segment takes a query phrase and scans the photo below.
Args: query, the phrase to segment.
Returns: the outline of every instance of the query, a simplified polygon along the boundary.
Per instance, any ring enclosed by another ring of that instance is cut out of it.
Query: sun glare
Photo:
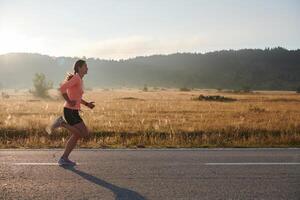
[[[32,50],[36,47],[37,43],[32,39],[15,30],[1,29],[0,32],[0,54],[3,54],[13,52],[27,52]]]

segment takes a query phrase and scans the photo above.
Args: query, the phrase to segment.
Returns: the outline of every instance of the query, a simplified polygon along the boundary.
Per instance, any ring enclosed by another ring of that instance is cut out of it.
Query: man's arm
[[[80,103],[90,108],[91,109],[93,109],[95,107],[94,102],[87,102],[84,100],[82,98]]]
[[[82,98],[80,103],[86,106],[89,105],[87,104],[89,103],[84,100]]]

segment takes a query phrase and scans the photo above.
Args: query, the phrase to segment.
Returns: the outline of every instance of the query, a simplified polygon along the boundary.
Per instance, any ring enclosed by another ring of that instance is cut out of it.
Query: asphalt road
[[[69,158],[79,163],[75,168],[60,168],[56,163],[63,150],[57,149],[55,150],[0,150],[0,199],[106,199],[128,199],[132,200],[137,199],[231,199],[300,199],[300,149],[174,149],[161,150],[157,149],[128,150],[124,149],[112,150],[90,150],[82,149],[73,151]]]

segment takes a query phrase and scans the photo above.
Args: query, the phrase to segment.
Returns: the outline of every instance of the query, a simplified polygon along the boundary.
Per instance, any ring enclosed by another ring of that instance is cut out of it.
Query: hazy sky
[[[27,52],[40,53],[55,56],[80,56],[118,59],[144,55],[159,54],[166,54],[178,52],[203,52],[224,49],[259,48],[282,46],[288,49],[300,49],[300,0],[294,0],[196,0],[75,0],[0,0],[0,54],[11,52]]]

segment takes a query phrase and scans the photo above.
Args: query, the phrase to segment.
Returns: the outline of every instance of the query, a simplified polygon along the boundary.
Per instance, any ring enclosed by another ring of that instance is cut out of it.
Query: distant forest
[[[236,89],[249,88],[253,90],[295,90],[300,87],[300,49],[296,50],[289,50],[279,47],[276,48],[229,50],[216,51],[202,54],[200,53],[178,53],[167,55],[155,55],[122,60],[106,60],[95,58],[85,58],[88,64],[89,70],[84,82],[86,87],[135,87],[142,88],[145,84],[150,87],[203,88],[228,89]],[[53,81],[56,88],[63,79],[67,72],[72,72],[73,63],[79,58],[73,57],[52,57],[45,55],[25,53],[11,53],[0,55],[0,87],[9,88],[31,88],[33,78],[35,73],[44,73],[48,80]]]

